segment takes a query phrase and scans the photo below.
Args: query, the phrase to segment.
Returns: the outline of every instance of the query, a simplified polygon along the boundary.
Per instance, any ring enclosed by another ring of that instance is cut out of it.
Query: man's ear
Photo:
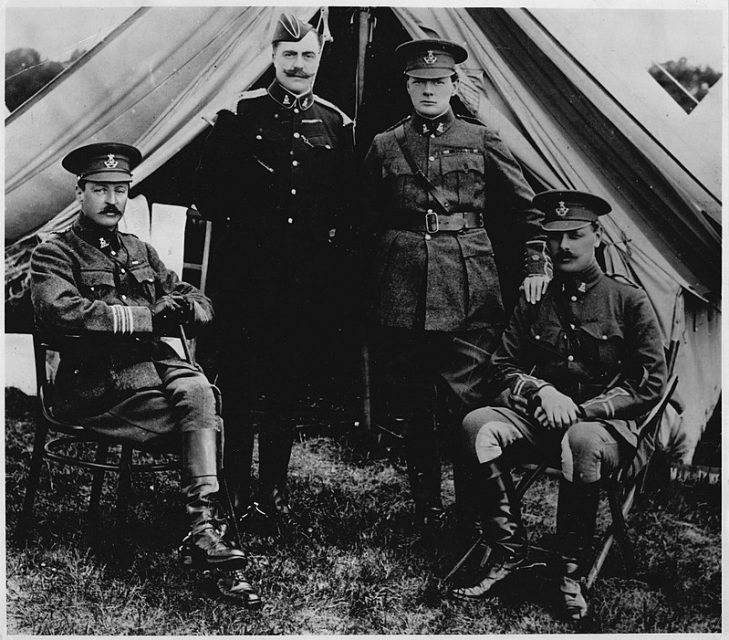
[[[458,79],[454,81],[453,80],[452,86],[453,84],[452,89],[451,96],[452,96],[456,95],[458,88],[459,84],[459,80]]]
[[[596,238],[594,246],[597,248],[600,244],[602,241],[603,234],[603,230],[602,226],[598,224],[597,229],[596,227],[595,232]]]
[[[83,203],[84,191],[77,185],[76,184],[75,191],[76,200],[81,204]]]

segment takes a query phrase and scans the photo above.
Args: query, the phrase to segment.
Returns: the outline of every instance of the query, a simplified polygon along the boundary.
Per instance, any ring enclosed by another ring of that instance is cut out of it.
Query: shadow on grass
[[[466,603],[448,599],[440,580],[463,550],[453,512],[451,471],[445,466],[447,516],[427,544],[414,526],[403,466],[365,449],[352,433],[309,430],[294,448],[290,472],[293,514],[280,531],[259,522],[243,533],[244,547],[250,559],[247,575],[259,588],[266,604],[257,613],[219,599],[210,580],[184,571],[176,562],[176,548],[186,528],[176,473],[152,474],[134,480],[135,497],[123,527],[115,524],[115,484],[109,481],[103,490],[101,518],[94,528],[86,517],[91,476],[81,470],[45,466],[35,509],[35,523],[26,546],[20,548],[12,538],[23,496],[34,422],[31,399],[14,392],[6,394],[6,492],[8,631],[27,634],[241,635],[258,634],[462,634],[612,632],[717,632],[721,629],[720,496],[717,488],[670,485],[640,502],[629,521],[640,565],[637,575],[626,577],[618,551],[612,551],[589,599],[594,615],[578,628],[555,618],[554,581],[547,570],[535,569],[515,573],[492,600]],[[548,540],[556,506],[556,483],[546,479],[530,490],[525,501],[525,520],[532,540]]]

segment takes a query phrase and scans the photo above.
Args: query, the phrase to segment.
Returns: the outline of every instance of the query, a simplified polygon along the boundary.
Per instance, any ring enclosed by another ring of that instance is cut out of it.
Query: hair
[[[452,82],[455,83],[459,81],[459,76],[457,71],[454,71],[449,77]],[[406,74],[403,74],[406,80],[406,84],[410,79],[414,79],[414,77]]]
[[[84,178],[79,178],[77,182],[77,186],[81,191],[85,191],[85,186],[90,182],[95,182],[92,180],[88,180]],[[117,184],[126,184],[130,190],[131,186],[131,179],[128,181],[120,182]]]

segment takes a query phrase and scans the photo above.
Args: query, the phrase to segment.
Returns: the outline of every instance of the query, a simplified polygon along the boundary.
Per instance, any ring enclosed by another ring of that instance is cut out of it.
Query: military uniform
[[[567,614],[576,619],[584,616],[587,609],[577,578],[588,569],[599,496],[599,480],[635,449],[637,421],[657,403],[665,386],[666,368],[661,337],[656,318],[645,291],[621,276],[603,274],[594,257],[593,241],[599,243],[597,217],[611,211],[608,203],[590,193],[549,190],[535,196],[534,203],[546,212],[544,227],[557,249],[567,256],[563,262],[557,260],[555,277],[540,301],[531,305],[521,298],[492,357],[490,375],[496,389],[503,389],[501,406],[484,407],[471,412],[464,420],[465,438],[474,464],[478,464],[483,500],[482,521],[489,541],[499,553],[479,584],[454,590],[457,597],[486,597],[493,586],[521,563],[525,556],[525,533],[504,452],[517,455],[512,445],[526,442],[535,453],[561,450],[562,475],[556,533],[568,559],[560,586]],[[539,412],[546,416],[541,392],[551,386],[568,398],[568,406],[574,407],[575,418],[566,422],[567,427],[546,426]],[[561,267],[584,259],[585,267]]]
[[[154,249],[133,235],[119,232],[117,224],[124,212],[132,168],[142,159],[139,150],[120,143],[98,143],[75,149],[64,158],[63,166],[78,177],[77,194],[83,211],[73,226],[38,245],[31,256],[31,293],[37,330],[60,340],[60,361],[54,384],[53,411],[60,418],[80,423],[86,428],[140,448],[171,448],[180,451],[182,484],[190,530],[179,550],[183,564],[204,569],[241,569],[245,561],[244,553],[225,542],[217,521],[217,447],[222,424],[218,411],[219,400],[201,369],[179,358],[159,337],[182,323],[193,329],[211,322],[213,315],[211,302],[191,285],[180,281],[162,262]],[[247,582],[241,581],[241,598],[253,606],[261,602]]]
[[[32,294],[36,326],[43,333],[81,334],[85,339],[70,341],[62,353],[54,391],[54,408],[59,417],[82,417],[91,428],[113,431],[116,436],[137,444],[150,444],[179,428],[163,391],[163,378],[168,385],[181,378],[204,377],[197,367],[182,360],[153,331],[151,307],[161,296],[175,292],[182,294],[194,305],[196,319],[201,325],[210,322],[213,316],[211,302],[192,286],[179,280],[175,273],[165,268],[154,248],[130,234],[118,232],[103,233],[81,217],[70,229],[53,236],[35,249],[31,260]],[[210,428],[220,430],[219,420],[213,405],[200,415],[200,406],[182,417],[182,429]],[[117,416],[120,412],[128,416],[127,421],[120,426]],[[125,407],[134,409],[134,417],[130,417]]]
[[[370,264],[368,280],[369,316],[375,328],[373,343],[376,369],[386,388],[380,393],[388,399],[388,412],[405,419],[413,435],[408,438],[421,453],[411,455],[411,481],[420,476],[430,487],[414,488],[416,502],[438,506],[440,501],[439,466],[432,430],[436,383],[445,381],[448,396],[455,399],[455,412],[461,415],[478,404],[484,396],[483,376],[492,345],[504,326],[505,314],[497,262],[524,267],[523,274],[548,275],[550,267],[539,222],[543,213],[531,207],[532,192],[515,160],[496,132],[473,119],[455,115],[450,108],[436,118],[426,118],[416,113],[375,137],[364,162],[364,198],[366,203],[362,234],[369,243]],[[418,77],[444,77],[453,73],[456,59],[465,59],[465,51],[449,42],[428,40],[405,43],[406,73]],[[417,174],[418,168],[436,189],[437,198]],[[415,168],[402,148],[409,149]]]
[[[228,438],[228,470],[240,476],[239,507],[244,508],[248,499],[254,428],[250,414],[251,406],[262,399],[265,403],[259,438],[259,475],[266,503],[271,501],[271,492],[284,493],[293,432],[284,417],[303,383],[322,370],[321,362],[332,354],[332,341],[342,309],[341,293],[348,283],[342,269],[341,237],[351,222],[348,215],[351,200],[353,135],[351,120],[335,106],[310,92],[295,96],[275,80],[268,88],[244,92],[238,98],[233,111],[221,110],[206,141],[197,172],[196,205],[213,223],[208,290],[216,307],[218,380],[224,394],[238,399],[225,405],[225,418],[231,432]],[[309,28],[292,19],[287,26],[302,29],[294,34],[283,32],[279,39],[296,40]]]

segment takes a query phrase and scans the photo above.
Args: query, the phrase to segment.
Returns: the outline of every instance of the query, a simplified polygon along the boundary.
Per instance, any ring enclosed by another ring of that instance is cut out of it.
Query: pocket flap
[[[115,285],[113,272],[109,270],[97,270],[82,270],[79,274],[79,280],[81,284],[88,287],[92,287],[102,285],[114,287]]]

